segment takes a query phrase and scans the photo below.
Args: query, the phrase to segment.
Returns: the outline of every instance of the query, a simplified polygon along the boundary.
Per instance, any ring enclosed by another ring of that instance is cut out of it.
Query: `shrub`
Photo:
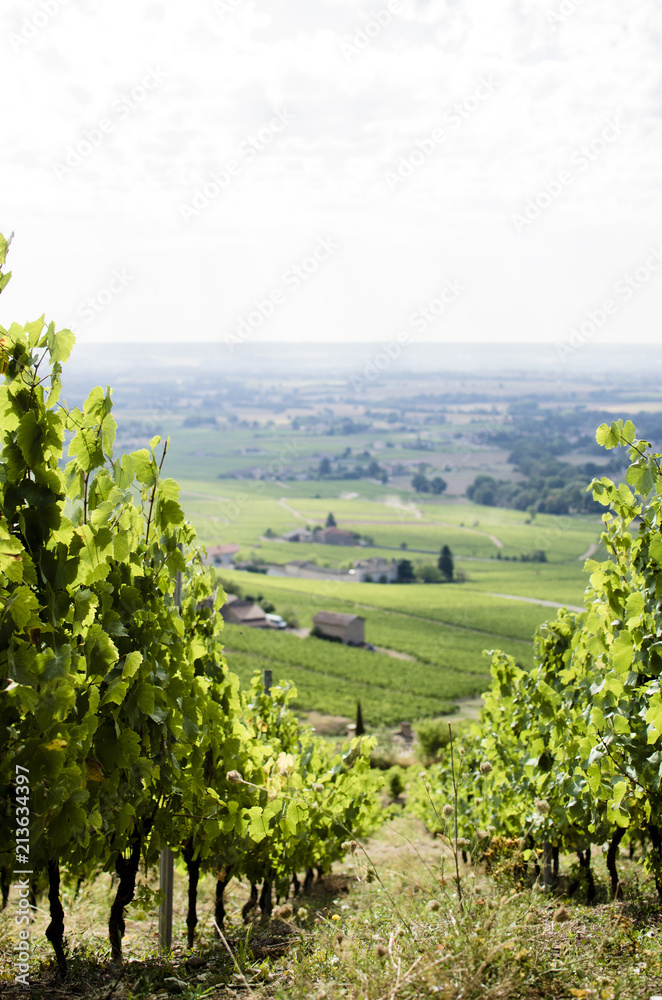
[[[286,622],[289,627],[294,628],[299,628],[299,621],[296,610],[292,605],[287,605],[282,607],[279,613]]]
[[[392,800],[398,799],[405,789],[405,778],[406,772],[400,765],[395,765],[386,772],[386,787],[388,788],[389,794]]]
[[[376,744],[370,755],[370,759],[371,767],[386,771],[391,770],[397,763],[399,755],[399,748],[394,745],[391,733],[385,730],[377,731],[376,738]]]
[[[242,588],[239,583],[216,574],[216,582],[224,591],[226,595],[231,594],[241,598],[243,593]]]
[[[442,575],[438,568],[433,565],[425,564],[417,568],[416,572],[416,576],[422,583],[438,583],[442,581]]]
[[[439,759],[441,753],[449,743],[449,725],[448,720],[434,719],[422,720],[414,726],[418,742],[418,756],[426,766]],[[467,729],[470,723],[467,719],[452,723],[454,741]]]

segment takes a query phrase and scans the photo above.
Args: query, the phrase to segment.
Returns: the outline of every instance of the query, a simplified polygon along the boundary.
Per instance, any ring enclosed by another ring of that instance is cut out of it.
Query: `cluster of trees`
[[[330,436],[346,436],[368,432],[372,426],[371,422],[354,421],[351,417],[336,417],[329,411],[325,414],[298,415],[292,419],[291,424],[292,430],[325,428],[324,433]]]
[[[497,560],[542,563],[547,563],[546,551],[537,549],[529,552],[523,552],[518,556],[503,556],[499,550],[493,558]]]
[[[338,460],[334,466],[328,457],[324,457],[320,461],[317,472],[317,478],[337,480],[370,478],[378,480],[385,484],[389,478],[389,471],[379,464],[375,459],[371,459],[367,464],[356,463],[351,469],[343,460]]]
[[[411,583],[417,581],[424,583],[430,583],[453,582],[455,575],[454,560],[450,548],[445,544],[442,548],[436,565],[425,564],[416,568],[409,559],[402,559],[397,561],[397,583]]]
[[[592,463],[576,466],[551,457],[535,458],[514,453],[508,458],[526,478],[518,482],[499,480],[485,474],[479,474],[467,488],[466,496],[477,504],[559,515],[578,513],[598,513],[599,507],[587,491],[587,485],[592,477],[600,470]]]
[[[191,428],[206,427],[217,428],[218,424],[216,415],[212,413],[207,414],[203,413],[187,414],[182,423],[183,428]],[[242,424],[248,428],[250,426],[247,421],[243,421]]]
[[[364,433],[371,429],[372,424],[364,422],[356,421],[349,417],[345,418],[335,418],[326,432],[330,436],[338,435],[341,436]]]
[[[519,481],[499,480],[492,476],[480,473],[466,490],[468,498],[477,504],[559,515],[575,513],[597,513],[600,508],[586,489],[593,477],[604,471],[615,470],[619,463],[604,463],[600,466],[591,461],[576,465],[559,458],[579,448],[590,453],[595,451],[595,441],[584,433],[587,417],[586,413],[560,414],[540,409],[537,403],[524,401],[509,406],[509,423],[482,436],[486,443],[509,449],[508,460],[523,477]]]
[[[447,482],[440,476],[436,476],[430,479],[423,473],[419,472],[414,475],[411,480],[411,487],[418,493],[428,493],[436,495],[442,494],[447,489]]]

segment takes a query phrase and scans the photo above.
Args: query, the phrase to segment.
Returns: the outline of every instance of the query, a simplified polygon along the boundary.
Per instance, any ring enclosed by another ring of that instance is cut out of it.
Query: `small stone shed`
[[[221,609],[221,614],[224,621],[230,624],[243,625],[260,628],[270,628],[270,623],[263,609],[255,602],[238,599],[235,595],[229,594],[227,598],[227,602]]]
[[[322,611],[316,614],[313,619],[314,626],[321,633],[330,638],[339,638],[344,644],[361,644],[365,642],[365,620],[359,616],[348,614]]]
[[[210,546],[207,548],[208,560],[212,565],[232,565],[235,556],[240,550],[239,544],[223,544],[225,545]]]

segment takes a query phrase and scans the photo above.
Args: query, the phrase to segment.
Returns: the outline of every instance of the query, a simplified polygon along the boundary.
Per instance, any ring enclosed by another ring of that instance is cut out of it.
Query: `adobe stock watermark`
[[[255,133],[246,137],[238,147],[238,158],[231,158],[219,169],[209,174],[210,179],[194,189],[188,203],[180,203],[179,212],[186,223],[197,217],[210,206],[243,170],[244,165],[251,162],[272,143],[274,139],[288,127],[296,116],[282,108],[274,114],[268,123]]]
[[[87,296],[78,306],[77,312],[84,322],[80,325],[86,325],[107,309],[110,304],[116,299],[135,278],[124,267],[113,269],[110,277],[105,286],[98,290],[92,295]]]
[[[29,876],[34,875],[30,859],[30,802],[31,794],[29,769],[16,763],[15,770],[15,859],[13,875],[17,878],[15,884],[18,896],[17,909],[14,921],[18,929],[18,943],[15,950],[16,956],[16,973],[14,981],[24,987],[29,987],[29,964],[31,956],[31,930],[30,881]]]
[[[243,4],[244,0],[213,0],[212,8],[222,20],[228,13],[234,13],[235,10]]]
[[[522,212],[511,214],[511,221],[515,230],[519,234],[531,225],[546,211],[559,200],[578,175],[586,170],[601,157],[610,144],[620,137],[627,126],[614,115],[604,123],[598,136],[574,150],[569,160],[569,166],[561,170],[555,178],[544,183],[542,189],[535,195],[527,199]]]
[[[384,7],[376,11],[363,15],[364,20],[360,27],[356,28],[350,37],[345,39],[341,43],[341,50],[347,62],[351,61],[354,57],[362,52],[391,25],[395,16],[404,12],[403,0],[389,0]]]
[[[320,237],[312,251],[283,273],[281,284],[274,289],[264,298],[254,300],[250,311],[238,321],[233,332],[227,333],[224,338],[224,342],[231,353],[235,346],[245,342],[270,318],[274,315],[277,309],[284,304],[288,295],[297,290],[317,272],[324,262],[328,260],[338,248],[338,244],[332,237]]]
[[[14,52],[18,52],[24,45],[28,45],[57,15],[61,9],[69,4],[71,0],[40,0],[38,9],[30,17],[24,17],[19,33],[9,33],[9,41]]]
[[[557,344],[557,352],[559,359],[565,361],[579,350],[618,313],[620,306],[631,299],[635,293],[647,284],[655,272],[659,271],[662,266],[662,245],[655,247],[649,247],[646,259],[632,271],[626,272],[614,283],[612,294],[603,300],[597,308],[585,312],[583,320],[571,327],[569,335],[563,343]]]
[[[349,383],[355,391],[364,389],[381,376],[412,342],[412,336],[408,329],[398,333],[394,339],[380,344],[379,349],[364,366],[360,374],[356,373],[350,377]],[[425,304],[417,308],[409,317],[409,324],[417,333],[423,333],[434,323],[443,316],[451,305],[458,300],[467,287],[458,277],[446,278],[437,294]]]
[[[567,534],[568,528],[566,524],[557,517],[547,515],[551,522],[545,526],[541,526],[534,521],[535,531],[533,548],[543,551],[554,548],[555,543],[559,541],[561,537]]]
[[[557,27],[574,15],[579,7],[583,4],[584,0],[563,0],[556,10],[548,8],[546,11],[547,19],[550,24]]]
[[[479,108],[495,94],[500,84],[489,77],[482,77],[472,92],[446,112],[442,120],[442,124],[427,135],[417,139],[412,149],[398,160],[394,168],[385,172],[384,177],[389,190],[396,191],[423,165],[436,153],[447,140],[450,134],[457,131],[477,112]]]
[[[118,122],[126,118],[144,103],[161,85],[168,75],[162,69],[149,67],[141,81],[112,102],[109,114],[101,118],[96,125],[83,129],[81,138],[67,147],[62,159],[53,162],[53,168],[56,178],[60,181],[67,177],[94,153],[105,141],[108,135],[113,133]]]

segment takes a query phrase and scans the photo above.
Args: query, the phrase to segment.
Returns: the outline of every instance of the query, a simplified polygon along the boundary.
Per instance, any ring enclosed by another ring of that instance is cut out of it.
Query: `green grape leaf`
[[[49,339],[49,348],[53,364],[60,365],[68,361],[75,342],[75,334],[66,328],[55,333],[50,334]]]
[[[649,545],[649,555],[658,562],[658,564],[662,565],[662,534],[658,531],[651,535]]]
[[[10,612],[12,618],[17,629],[20,631],[24,630],[29,623],[37,619],[39,607],[39,603],[35,594],[26,586],[19,586],[6,601],[4,605],[4,613]]]
[[[133,651],[125,657],[122,673],[122,679],[130,679],[136,674],[143,660],[143,655],[138,651]]]
[[[596,430],[596,440],[598,444],[608,449],[616,447],[621,443],[622,420],[609,424],[603,424]]]
[[[248,830],[248,834],[251,840],[256,844],[261,843],[265,838],[269,836],[269,829],[265,821],[264,810],[257,806],[253,806],[247,812],[249,821]]]
[[[154,711],[155,695],[155,690],[152,684],[146,681],[143,681],[130,691],[129,697],[138,707],[142,712],[148,715]]]
[[[631,465],[627,472],[627,481],[640,495],[645,497],[652,491],[656,484],[658,476],[657,469],[648,462]]]
[[[44,434],[42,426],[39,422],[37,413],[35,409],[30,409],[19,421],[17,436],[17,442],[22,453],[27,466],[31,468],[38,467],[43,461],[44,457],[43,452],[44,448],[43,441]]]

